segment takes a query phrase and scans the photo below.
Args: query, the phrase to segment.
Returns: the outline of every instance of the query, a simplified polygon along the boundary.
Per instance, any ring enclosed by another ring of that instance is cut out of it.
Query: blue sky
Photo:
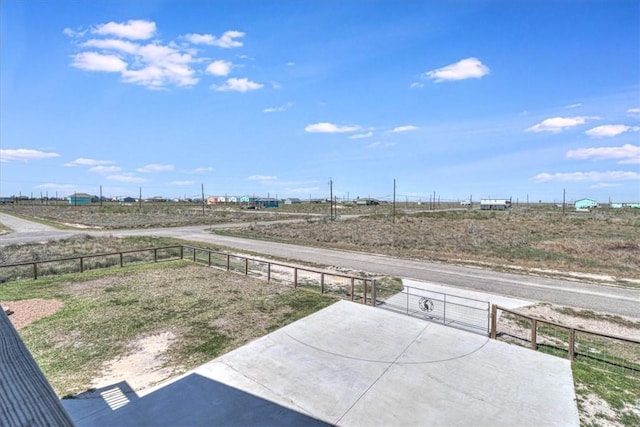
[[[64,196],[76,192],[120,196],[169,197],[199,197],[202,184],[206,195],[251,195],[306,198],[329,197],[329,180],[339,198],[371,197],[391,198],[394,180],[399,200],[426,201],[435,193],[442,200],[512,197],[514,201],[561,201],[565,189],[568,201],[587,197],[602,201],[640,201],[640,3],[636,0],[582,1],[230,1],[31,1],[3,0],[0,4],[0,195]]]

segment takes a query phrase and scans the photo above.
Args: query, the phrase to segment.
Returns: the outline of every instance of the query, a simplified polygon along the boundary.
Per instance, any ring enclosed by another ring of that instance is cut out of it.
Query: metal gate
[[[429,321],[440,323],[444,325],[467,330],[489,336],[490,327],[490,302],[473,299],[411,286],[405,286],[402,292],[392,293],[387,289],[381,286],[377,286],[376,306],[382,308],[401,313]],[[380,299],[380,295],[390,295]]]

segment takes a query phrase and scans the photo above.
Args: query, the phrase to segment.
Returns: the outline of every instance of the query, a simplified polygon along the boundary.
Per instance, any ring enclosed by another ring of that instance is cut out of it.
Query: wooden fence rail
[[[16,268],[29,266],[33,269],[31,277],[35,280],[42,275],[40,267],[44,264],[51,264],[69,262],[77,263],[77,271],[81,273],[87,270],[85,261],[89,259],[113,257],[118,256],[118,267],[124,267],[125,263],[124,259],[126,254],[152,253],[154,264],[160,260],[157,252],[173,250],[179,251],[179,256],[164,258],[162,260],[188,259],[196,263],[205,262],[198,258],[198,254],[206,254],[206,265],[216,267],[213,262],[213,256],[223,257],[225,270],[232,271],[232,260],[241,263],[241,269],[243,274],[248,276],[251,272],[250,264],[266,266],[266,280],[270,282],[273,278],[274,267],[289,269],[292,273],[293,278],[292,283],[295,288],[301,286],[300,272],[319,274],[319,283],[320,293],[327,293],[326,277],[342,278],[348,282],[350,300],[354,301],[357,295],[356,284],[360,284],[362,294],[357,297],[365,304],[370,303],[375,306],[375,280],[353,275],[343,274],[278,262],[238,255],[190,245],[173,245],[169,246],[85,255],[25,262],[6,264],[0,265],[0,274],[8,268]],[[0,276],[0,280],[7,281],[12,279]],[[106,268],[111,266],[107,266],[93,268]]]
[[[567,357],[572,362],[577,359],[586,360],[600,364],[605,369],[629,373],[636,376],[640,376],[640,340],[564,325],[551,321],[530,316],[492,304],[491,311],[491,323],[490,338],[497,339],[501,334],[499,326],[498,310],[516,317],[524,319],[529,323],[528,329],[524,322],[517,322],[520,328],[528,331],[528,337],[514,337],[523,341],[528,341],[530,348],[536,351],[545,348],[556,354],[566,351]],[[544,339],[555,341],[556,343],[543,343]],[[578,334],[584,336],[583,340],[576,339]],[[621,351],[614,347],[624,347]],[[507,335],[513,337],[512,333]]]

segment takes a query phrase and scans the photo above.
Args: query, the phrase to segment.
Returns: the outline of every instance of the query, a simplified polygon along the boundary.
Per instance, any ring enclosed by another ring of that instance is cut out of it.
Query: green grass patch
[[[588,363],[580,362],[573,362],[572,369],[578,400],[578,405],[581,413],[587,410],[585,401],[590,394],[595,395],[603,400],[614,410],[617,419],[608,421],[614,421],[621,425],[630,427],[640,425],[640,416],[631,409],[640,406],[640,379],[611,373],[600,370]],[[594,425],[600,424],[596,421]]]
[[[99,377],[105,363],[135,351],[135,343],[142,338],[167,332],[176,336],[164,355],[163,364],[178,373],[196,366],[335,302],[334,298],[196,265],[188,261],[171,261],[157,264],[144,264],[115,269],[93,270],[85,273],[47,277],[39,280],[10,282],[0,286],[0,301],[17,301],[34,298],[57,299],[63,302],[62,309],[19,330],[20,334],[59,396],[73,395],[90,387],[92,379]]]

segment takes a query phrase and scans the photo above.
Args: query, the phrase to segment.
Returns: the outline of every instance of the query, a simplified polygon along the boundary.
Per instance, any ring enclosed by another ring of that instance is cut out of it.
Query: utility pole
[[[142,191],[140,186],[139,191],[139,207],[141,213],[142,210]]]
[[[332,181],[331,177],[329,181],[330,189],[330,219],[333,219],[333,198],[332,185]]]
[[[395,223],[396,213],[396,181],[394,177],[393,184],[393,223]]]
[[[102,185],[100,185],[100,207],[102,208],[103,197],[102,192]]]
[[[204,191],[204,187],[202,182],[201,187],[201,191],[202,209],[202,215],[205,216],[205,206]]]
[[[564,217],[565,214],[566,198],[566,189],[563,188],[563,206],[562,211]]]

